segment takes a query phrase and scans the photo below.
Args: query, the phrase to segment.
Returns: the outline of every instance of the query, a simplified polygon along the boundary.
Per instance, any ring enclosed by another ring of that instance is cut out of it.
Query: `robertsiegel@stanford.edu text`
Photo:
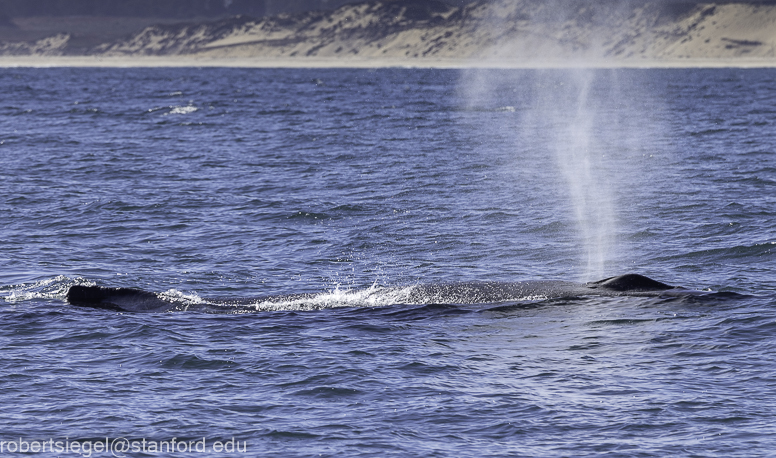
[[[174,438],[167,440],[157,440],[117,438],[111,439],[107,438],[99,440],[74,440],[66,439],[28,440],[21,438],[10,440],[0,440],[0,454],[15,453],[25,454],[34,453],[50,453],[75,454],[88,458],[96,454],[109,454],[115,457],[121,457],[128,453],[162,453],[166,455],[178,453],[199,453],[214,452],[247,453],[247,441],[237,441],[234,437],[229,440],[221,441],[209,441],[205,438],[198,440],[181,440]]]

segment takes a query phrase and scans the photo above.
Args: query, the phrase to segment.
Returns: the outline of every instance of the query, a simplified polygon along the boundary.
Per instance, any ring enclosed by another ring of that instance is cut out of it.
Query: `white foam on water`
[[[173,106],[175,107],[171,107],[171,111],[167,114],[187,114],[192,113],[198,111],[198,108],[193,106]]]
[[[71,286],[77,284],[90,286],[94,286],[95,284],[80,277],[73,279],[63,275],[54,277],[27,284],[9,285],[0,289],[0,299],[8,303],[15,303],[38,299],[46,299],[65,300],[67,292]]]
[[[176,289],[170,289],[157,295],[159,298],[169,302],[177,303],[198,304],[203,304],[208,302],[201,298],[198,294],[194,293],[185,293],[180,291]]]
[[[260,300],[248,306],[258,311],[301,310],[314,310],[343,307],[378,307],[405,303],[409,303],[414,286],[399,288],[386,288],[373,284],[370,288],[362,290],[342,290],[338,287],[331,291],[301,298],[274,300],[276,299]]]

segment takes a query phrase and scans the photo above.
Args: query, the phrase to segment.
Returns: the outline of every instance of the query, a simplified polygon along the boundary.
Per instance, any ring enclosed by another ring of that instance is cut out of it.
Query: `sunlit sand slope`
[[[574,2],[560,8],[548,6],[553,2],[501,0],[475,3],[459,8],[433,1],[369,2],[344,6],[334,11],[307,13],[266,18],[237,17],[208,23],[154,25],[121,39],[109,41],[87,49],[71,46],[72,34],[62,33],[33,42],[0,42],[0,55],[56,56],[79,55],[108,57],[175,56],[202,59],[337,59],[341,61],[359,61],[381,59],[435,60],[456,59],[494,63],[589,62],[676,62],[695,59],[735,61],[741,59],[769,62],[776,60],[776,5],[754,4],[705,4],[677,6],[653,3],[623,5],[616,2]]]

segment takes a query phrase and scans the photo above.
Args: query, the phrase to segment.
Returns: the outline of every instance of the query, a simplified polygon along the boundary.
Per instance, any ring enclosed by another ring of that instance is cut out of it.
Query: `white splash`
[[[69,287],[75,284],[88,285],[94,285],[94,283],[81,278],[72,279],[64,275],[60,275],[55,277],[27,284],[10,285],[0,288],[0,298],[8,303],[15,303],[38,299],[51,299],[64,300]]]
[[[164,292],[158,294],[159,298],[169,302],[177,303],[196,304],[200,304],[207,303],[198,294],[194,293],[184,293],[176,289],[171,289]]]
[[[177,106],[173,107],[170,108],[172,108],[169,114],[182,114],[180,115],[192,113],[198,111],[198,108],[197,108],[193,106]]]
[[[317,294],[313,296],[294,299],[278,299],[260,300],[250,305],[258,311],[301,310],[314,310],[343,307],[378,307],[404,303],[408,303],[414,286],[410,286],[403,288],[386,288],[373,284],[370,288],[361,290],[342,290],[338,287],[329,292]]]

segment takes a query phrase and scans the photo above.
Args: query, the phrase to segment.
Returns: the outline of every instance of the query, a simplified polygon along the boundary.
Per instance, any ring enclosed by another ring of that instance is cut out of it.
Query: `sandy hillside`
[[[149,26],[136,33],[89,47],[73,46],[73,34],[62,33],[32,41],[0,42],[0,55],[58,56],[78,55],[105,58],[148,56],[166,56],[201,60],[214,59],[260,60],[264,59],[357,62],[385,60],[435,61],[456,60],[485,63],[526,65],[557,62],[573,63],[600,62],[631,64],[642,62],[723,61],[729,62],[744,61],[776,66],[776,5],[752,4],[708,4],[669,6],[663,3],[621,4],[614,2],[578,2],[560,9],[548,7],[548,2],[531,0],[480,2],[457,8],[435,1],[375,1],[343,6],[335,11],[306,13],[263,18],[236,17],[208,23],[164,24]]]

